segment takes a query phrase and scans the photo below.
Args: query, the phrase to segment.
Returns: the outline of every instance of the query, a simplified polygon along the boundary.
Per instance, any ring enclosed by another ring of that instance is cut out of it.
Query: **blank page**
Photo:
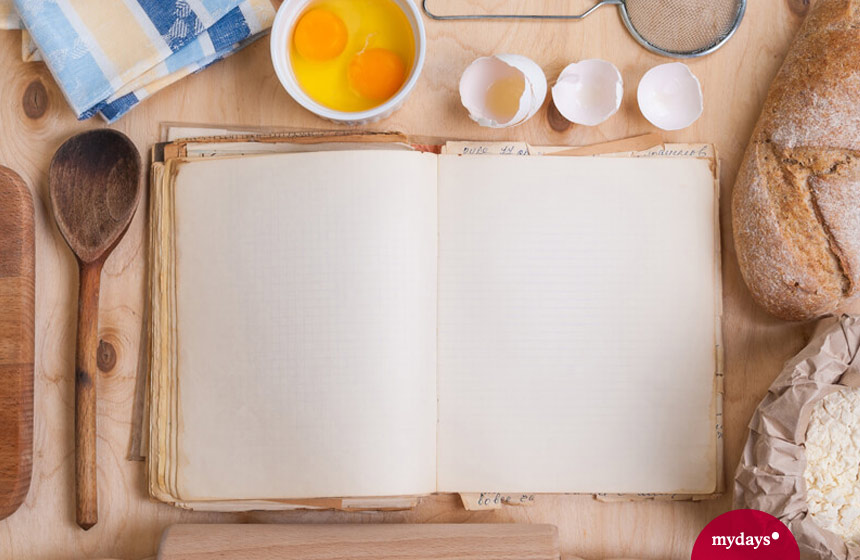
[[[438,489],[442,492],[676,492],[709,493],[716,488],[715,380],[715,265],[714,180],[709,161],[693,159],[476,156],[441,156],[439,168],[439,188]]]
[[[179,411],[177,483],[180,500],[259,499],[421,494],[435,490],[436,156],[410,152],[359,151],[276,155],[192,162],[181,165],[175,185]]]

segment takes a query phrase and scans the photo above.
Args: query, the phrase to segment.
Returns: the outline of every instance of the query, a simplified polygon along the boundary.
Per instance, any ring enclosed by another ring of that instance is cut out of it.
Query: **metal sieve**
[[[440,15],[432,12],[428,6],[429,0],[423,0],[423,11],[433,20],[515,20],[519,19],[538,20],[581,20],[604,5],[617,5],[624,23],[631,35],[645,48],[660,55],[677,58],[690,58],[706,55],[721,47],[732,35],[739,26],[745,11],[747,0],[602,0],[583,13],[574,15],[554,14],[466,14]]]

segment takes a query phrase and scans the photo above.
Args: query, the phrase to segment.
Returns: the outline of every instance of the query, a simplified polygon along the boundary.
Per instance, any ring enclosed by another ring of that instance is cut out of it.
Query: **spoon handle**
[[[99,295],[102,261],[80,265],[80,277],[75,382],[76,496],[76,523],[86,531],[98,522],[98,514],[96,444],[96,420],[97,414],[96,387]]]

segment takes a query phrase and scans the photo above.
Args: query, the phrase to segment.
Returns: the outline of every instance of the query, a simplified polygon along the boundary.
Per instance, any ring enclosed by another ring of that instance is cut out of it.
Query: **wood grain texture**
[[[97,369],[99,292],[103,260],[80,264],[79,279],[78,325],[76,343],[75,382],[75,463],[76,521],[81,528],[88,530],[98,523],[97,453],[96,447],[97,427],[97,391],[95,382]]]
[[[34,211],[31,193],[22,179],[10,169],[0,166],[0,521],[14,513],[24,501],[30,485],[32,465],[33,439],[33,403],[35,292],[35,244]]]
[[[64,143],[53,157],[50,169],[50,194],[53,213],[60,231],[79,261],[79,291],[75,370],[75,457],[76,521],[81,528],[89,531],[98,521],[97,455],[96,447],[97,425],[97,404],[96,375],[98,371],[99,339],[99,294],[102,269],[105,261],[124,235],[138,206],[141,195],[140,155],[133,143],[124,134],[111,130],[93,130],[76,135]]]
[[[484,560],[558,560],[560,556],[557,528],[551,525],[499,524],[443,524],[427,525],[405,524],[325,525],[298,526],[292,525],[186,525],[171,526],[165,533],[159,549],[158,560],[206,560],[217,557],[226,560],[264,560],[268,559],[337,560],[359,559],[392,560],[408,559]]]
[[[127,136],[114,130],[104,129],[80,133],[63,143],[52,159],[49,174],[52,209],[60,231],[75,254],[82,263],[92,263],[105,260],[125,232],[138,206],[141,195],[141,157],[136,147]]]
[[[147,500],[143,464],[127,461],[144,299],[145,212],[137,213],[125,238],[104,265],[100,303],[100,337],[115,347],[116,365],[108,372],[99,372],[98,435],[101,522],[85,534],[74,524],[74,391],[73,378],[77,268],[48,211],[47,172],[51,155],[70,134],[105,125],[96,119],[78,123],[43,65],[21,63],[19,33],[0,33],[0,164],[14,166],[35,190],[37,262],[35,462],[32,489],[20,510],[0,525],[0,559],[56,560],[99,557],[138,560],[155,554],[162,531],[173,523],[317,523],[424,522],[428,523],[497,522],[550,523],[558,526],[563,555],[595,560],[607,558],[639,558],[645,560],[689,560],[694,538],[709,520],[730,508],[730,498],[694,503],[639,502],[606,504],[585,496],[539,496],[534,506],[479,512],[464,512],[458,496],[445,495],[426,498],[415,511],[353,514],[325,511],[237,514],[190,513]],[[640,78],[651,66],[668,61],[642,49],[630,38],[614,9],[601,9],[581,23],[427,23],[428,46],[426,67],[411,97],[400,111],[372,128],[401,130],[412,134],[467,139],[502,140],[519,139],[538,144],[589,144],[656,131],[637,110],[635,91]],[[673,142],[712,141],[721,155],[724,336],[726,348],[726,473],[730,477],[738,462],[748,420],[785,360],[797,353],[813,328],[809,323],[787,323],[774,318],[755,306],[738,272],[728,210],[729,192],[767,90],[802,19],[793,10],[796,0],[749,1],[747,14],[737,34],[717,53],[688,63],[704,87],[705,107],[702,117],[690,129],[664,134]],[[485,130],[472,123],[456,97],[460,73],[475,57],[505,51],[530,56],[544,68],[551,82],[570,61],[596,57],[614,62],[624,76],[625,94],[620,112],[598,127],[572,126],[558,133],[549,126],[545,110],[515,130]],[[155,95],[114,125],[143,149],[158,140],[160,121],[326,128],[335,126],[309,114],[289,98],[279,84],[269,61],[269,39],[261,40],[241,52]],[[28,118],[20,101],[32,80],[41,80],[47,88],[48,108],[40,118]],[[501,1],[461,0],[481,9],[504,7]],[[590,4],[585,0],[573,0],[578,8]]]

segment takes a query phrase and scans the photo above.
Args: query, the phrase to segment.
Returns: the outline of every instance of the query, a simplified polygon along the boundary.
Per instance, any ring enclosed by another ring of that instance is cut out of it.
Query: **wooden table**
[[[464,512],[456,496],[429,496],[412,512],[350,514],[334,512],[194,514],[147,500],[143,464],[127,461],[144,297],[145,211],[139,211],[127,236],[104,267],[101,298],[101,337],[116,353],[105,353],[99,380],[99,442],[100,524],[85,533],[74,524],[73,483],[73,373],[77,276],[74,259],[58,233],[49,210],[47,171],[52,153],[71,134],[105,125],[97,119],[77,123],[44,65],[20,62],[19,32],[1,32],[0,43],[0,163],[18,170],[33,189],[37,216],[37,293],[34,474],[29,496],[19,512],[0,524],[0,558],[142,558],[154,555],[162,529],[175,522],[525,522],[558,524],[564,553],[585,558],[632,557],[647,559],[688,558],[696,535],[707,522],[730,507],[730,497],[698,503],[600,503],[583,496],[540,496],[535,506],[474,513]],[[426,23],[430,40],[426,68],[414,93],[403,109],[374,128],[401,130],[413,134],[472,139],[519,139],[534,143],[582,145],[655,131],[637,110],[635,87],[645,70],[667,60],[646,52],[629,37],[614,8],[604,8],[582,23]],[[729,485],[746,434],[746,422],[783,362],[801,348],[813,325],[780,322],[756,308],[740,278],[732,242],[729,206],[731,188],[742,154],[769,85],[804,14],[808,0],[752,0],[738,34],[718,53],[689,64],[704,86],[705,113],[693,127],[664,136],[671,141],[708,141],[716,143],[722,159],[722,205],[726,373],[726,469]],[[539,62],[552,80],[569,61],[597,56],[615,62],[627,85],[620,113],[596,129],[574,126],[559,132],[550,127],[545,109],[520,129],[496,131],[474,126],[458,103],[457,86],[460,72],[474,57],[500,52],[524,53]],[[304,127],[332,127],[301,109],[281,88],[270,65],[267,38],[235,56],[156,95],[114,125],[129,135],[144,154],[157,139],[161,121]],[[498,7],[498,2],[470,0],[475,6]]]

